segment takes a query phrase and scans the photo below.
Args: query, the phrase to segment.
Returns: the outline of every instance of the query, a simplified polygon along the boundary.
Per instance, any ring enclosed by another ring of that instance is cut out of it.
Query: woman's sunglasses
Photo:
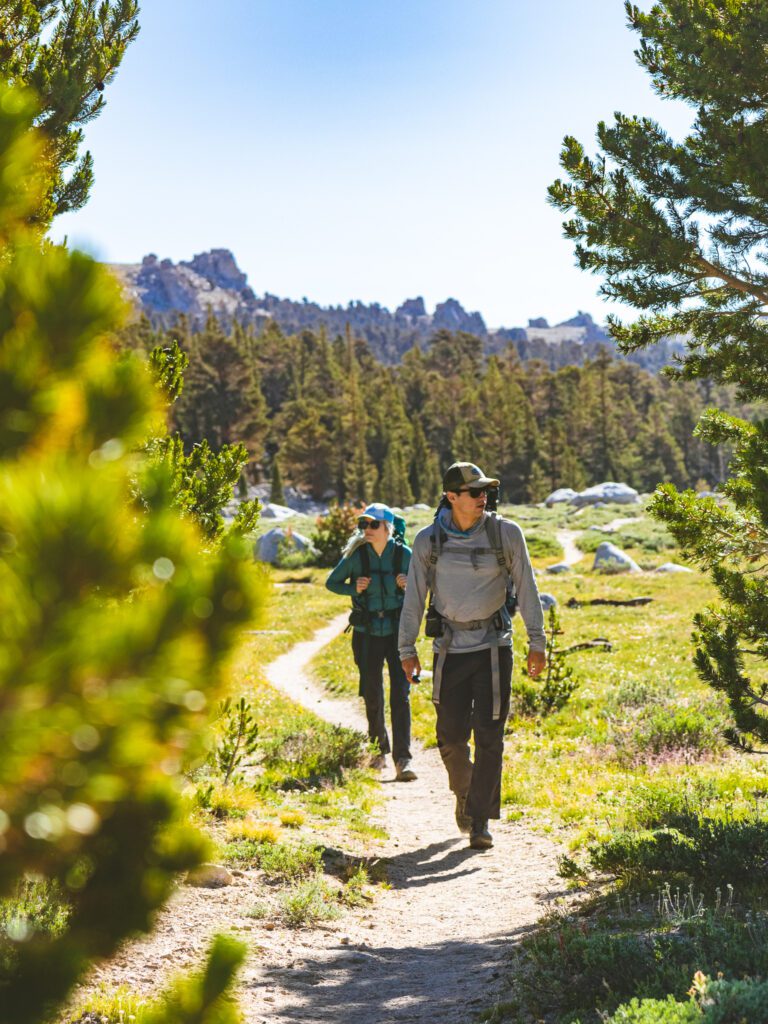
[[[468,493],[471,498],[475,499],[479,498],[483,494],[487,494],[488,487],[466,487],[468,488],[463,488],[457,493]]]
[[[358,526],[361,530],[370,529],[378,529],[381,524],[381,520],[375,520],[364,518],[359,518],[358,521]]]

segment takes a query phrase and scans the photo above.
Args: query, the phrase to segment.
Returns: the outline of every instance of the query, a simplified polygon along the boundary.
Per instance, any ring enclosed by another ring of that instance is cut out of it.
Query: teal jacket
[[[367,607],[370,614],[369,629],[364,626],[354,626],[354,631],[379,636],[386,636],[398,632],[398,615],[391,613],[399,612],[403,602],[404,592],[396,585],[394,568],[395,542],[391,538],[379,558],[372,545],[368,544],[371,582],[363,595],[356,595],[356,580],[364,574],[360,548],[356,548],[350,556],[341,559],[326,580],[326,587],[334,593],[353,598],[353,606]],[[403,543],[401,572],[407,574],[411,556],[411,549]]]

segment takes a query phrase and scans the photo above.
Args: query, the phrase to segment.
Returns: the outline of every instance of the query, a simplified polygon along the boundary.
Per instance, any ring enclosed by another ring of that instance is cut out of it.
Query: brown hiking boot
[[[418,778],[412,767],[412,761],[409,759],[401,759],[395,763],[396,771],[396,780],[402,782],[414,781]]]

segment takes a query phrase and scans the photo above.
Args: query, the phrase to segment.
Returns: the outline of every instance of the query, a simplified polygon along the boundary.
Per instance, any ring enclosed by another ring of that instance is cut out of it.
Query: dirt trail
[[[584,553],[580,550],[576,544],[576,539],[582,531],[577,531],[565,529],[561,529],[556,532],[556,539],[563,549],[564,554],[562,561],[569,565],[573,565],[579,562],[584,557]]]
[[[569,565],[573,565],[581,561],[584,557],[584,553],[577,546],[576,539],[582,531],[580,530],[561,529],[556,532],[556,539],[563,549],[564,555],[562,561]],[[616,518],[601,528],[601,532],[610,535],[624,525],[638,522],[638,517],[626,517],[622,518]]]
[[[417,782],[395,783],[393,769],[381,772],[385,798],[384,823],[390,838],[382,845],[392,889],[379,894],[371,911],[347,919],[342,937],[302,934],[280,965],[265,965],[248,974],[248,988],[271,996],[269,1021],[287,1024],[388,1024],[394,1022],[441,1024],[467,1022],[502,996],[504,952],[510,940],[522,934],[541,915],[544,902],[563,888],[555,870],[558,851],[552,842],[518,824],[492,822],[495,848],[482,854],[471,850],[455,828],[453,799],[446,785],[445,772],[436,748],[416,751]],[[329,721],[365,729],[362,705],[327,698],[305,675],[310,658],[343,626],[346,616],[341,616],[310,643],[299,645],[269,667],[270,682]]]
[[[224,890],[204,890],[181,887],[159,919],[154,934],[127,947],[116,959],[95,972],[90,980],[129,985],[134,990],[159,991],[169,973],[200,961],[213,933],[230,930],[247,938],[253,951],[240,975],[239,996],[246,1024],[466,1024],[504,997],[504,962],[509,943],[523,934],[540,917],[548,901],[563,891],[556,873],[557,846],[545,837],[532,833],[521,823],[491,822],[496,847],[488,852],[471,851],[455,827],[453,801],[437,749],[415,750],[416,782],[396,783],[391,768],[380,773],[385,802],[380,815],[389,837],[368,852],[385,859],[391,889],[378,891],[373,904],[319,928],[296,931],[259,923],[246,915],[260,894],[257,875],[244,871]],[[298,645],[267,668],[270,682],[327,721],[364,730],[362,703],[331,699],[315,686],[306,671],[310,661],[344,626],[346,615],[336,618],[310,641]]]

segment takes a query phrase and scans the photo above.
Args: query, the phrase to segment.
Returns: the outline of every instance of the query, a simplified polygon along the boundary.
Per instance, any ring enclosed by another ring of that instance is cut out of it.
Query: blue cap
[[[389,523],[394,523],[395,516],[391,509],[385,504],[376,502],[367,506],[361,514],[361,517],[382,521]]]

